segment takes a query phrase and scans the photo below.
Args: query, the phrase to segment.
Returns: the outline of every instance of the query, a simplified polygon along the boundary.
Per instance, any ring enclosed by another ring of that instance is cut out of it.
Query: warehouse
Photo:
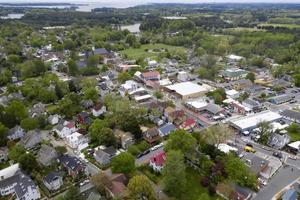
[[[233,119],[229,121],[229,124],[235,128],[242,132],[245,131],[250,131],[256,128],[259,123],[264,121],[267,122],[272,122],[280,120],[282,117],[281,115],[275,112],[269,111],[265,111],[263,112],[251,115],[236,119]]]
[[[190,98],[195,98],[199,97],[204,96],[204,94],[212,89],[211,87],[205,84],[200,85],[190,82],[181,82],[183,83],[178,83],[171,85],[165,87],[164,90],[176,96],[177,96],[183,100],[186,100]]]

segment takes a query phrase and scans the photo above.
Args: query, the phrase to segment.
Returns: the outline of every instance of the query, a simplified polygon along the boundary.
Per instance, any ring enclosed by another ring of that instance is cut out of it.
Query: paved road
[[[284,168],[281,168],[278,172],[270,181],[267,186],[261,189],[254,198],[254,200],[270,200],[279,192],[287,186],[297,180],[300,176],[300,170],[296,168],[288,166]]]
[[[135,163],[137,164],[135,165],[140,165],[146,163],[148,163],[151,157],[157,154],[158,154],[158,153],[163,151],[163,147],[161,147],[155,150],[156,151],[151,151],[151,152],[137,159],[136,159]]]

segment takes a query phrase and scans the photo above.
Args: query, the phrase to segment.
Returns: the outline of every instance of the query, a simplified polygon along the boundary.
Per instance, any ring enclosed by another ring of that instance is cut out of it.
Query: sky
[[[124,0],[127,2],[125,3],[143,4],[151,2],[156,3],[208,3],[206,2],[213,3],[231,2],[238,3],[251,3],[249,2],[256,3],[262,2],[269,3],[300,3],[300,0]],[[57,2],[76,3],[90,3],[88,2],[95,3],[118,3],[123,1],[121,0],[0,0],[0,2],[11,3],[15,3],[15,2],[20,3],[24,3],[45,2]]]

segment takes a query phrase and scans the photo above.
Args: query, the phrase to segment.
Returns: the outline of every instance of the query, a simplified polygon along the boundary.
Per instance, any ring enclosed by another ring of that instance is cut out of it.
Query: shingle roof
[[[159,131],[162,136],[164,136],[169,135],[172,131],[176,130],[176,128],[174,124],[170,123],[166,124],[159,128]]]
[[[292,110],[285,110],[280,114],[283,116],[293,119],[298,121],[299,119],[300,121],[300,112],[299,112]]]

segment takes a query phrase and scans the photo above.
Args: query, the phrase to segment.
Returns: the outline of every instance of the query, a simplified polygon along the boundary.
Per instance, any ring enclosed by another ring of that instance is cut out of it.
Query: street
[[[146,163],[148,163],[151,157],[157,154],[162,151],[163,151],[163,148],[165,147],[161,147],[153,151],[149,151],[151,152],[147,154],[137,159],[136,159],[135,163],[137,164],[135,165],[140,165]]]

